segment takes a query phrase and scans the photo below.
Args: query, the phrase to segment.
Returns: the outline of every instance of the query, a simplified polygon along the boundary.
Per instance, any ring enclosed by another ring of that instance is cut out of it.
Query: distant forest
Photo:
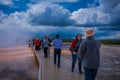
[[[120,45],[120,40],[100,40],[102,44],[111,45]],[[71,42],[73,40],[71,39],[63,39],[63,42]]]

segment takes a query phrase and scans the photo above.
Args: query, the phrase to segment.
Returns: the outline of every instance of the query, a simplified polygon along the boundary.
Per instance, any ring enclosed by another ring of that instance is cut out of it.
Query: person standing
[[[45,34],[43,41],[43,45],[44,53],[44,57],[47,58],[48,56],[48,45],[49,43],[48,38]]]
[[[76,64],[77,58],[77,52],[79,48],[79,46],[81,43],[82,39],[82,35],[81,34],[77,34],[76,37],[72,42],[71,47],[70,45],[70,49],[72,56],[72,66],[71,71],[74,72],[75,62]],[[78,64],[79,73],[82,73],[81,66],[81,61],[79,61]]]
[[[82,61],[84,69],[84,76],[85,76],[84,80],[95,80],[96,75],[99,67],[100,65],[100,47],[101,45],[99,41],[94,38],[93,37],[95,32],[94,31],[92,28],[88,28],[87,30],[86,28],[85,35],[87,38],[81,42],[78,52],[78,58],[79,60],[82,59]]]
[[[49,41],[48,46],[48,56],[50,56],[50,49],[52,46],[51,41],[52,43],[52,40],[49,36],[48,38],[48,43]]]
[[[54,52],[54,63],[56,66],[56,58],[58,58],[58,63],[57,61],[58,67],[59,69],[60,67],[60,62],[61,54],[61,50],[63,43],[61,39],[59,39],[59,35],[57,33],[56,38],[53,42]]]
[[[35,49],[36,51],[40,50],[40,44],[41,46],[40,42],[40,38],[36,38],[34,41],[35,45]]]

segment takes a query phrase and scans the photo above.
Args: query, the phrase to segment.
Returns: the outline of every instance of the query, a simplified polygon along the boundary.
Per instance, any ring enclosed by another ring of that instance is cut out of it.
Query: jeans
[[[71,71],[73,72],[74,70],[75,64],[77,60],[77,54],[72,54],[72,67]],[[81,60],[79,63],[78,61],[78,67],[80,74],[82,72],[81,68],[82,64]]]
[[[59,69],[60,67],[60,63],[61,53],[61,49],[54,49],[54,63],[56,66],[56,60],[58,56],[58,63],[57,61],[58,67]]]
[[[47,58],[48,54],[48,47],[44,47],[44,57]]]
[[[84,68],[84,73],[85,79],[83,80],[95,80],[95,79],[98,69],[90,69]]]

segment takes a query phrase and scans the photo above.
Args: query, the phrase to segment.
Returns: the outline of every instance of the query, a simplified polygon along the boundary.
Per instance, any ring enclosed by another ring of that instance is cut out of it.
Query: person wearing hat
[[[84,69],[84,77],[85,75],[84,80],[95,80],[96,75],[99,67],[100,67],[100,47],[101,45],[99,41],[93,38],[93,37],[95,33],[93,29],[91,28],[89,28],[85,30],[85,33],[86,39],[83,40],[80,45],[78,52],[78,60],[82,60],[82,62]]]

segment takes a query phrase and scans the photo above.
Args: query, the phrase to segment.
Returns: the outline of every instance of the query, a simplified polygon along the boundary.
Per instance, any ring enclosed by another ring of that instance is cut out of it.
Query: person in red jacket
[[[82,41],[82,35],[81,34],[77,34],[75,39],[73,40],[71,44],[70,49],[72,56],[72,67],[71,71],[74,72],[75,62],[76,64],[77,58],[77,54],[79,47],[79,46]],[[82,75],[81,65],[81,61],[78,61],[79,74],[80,72]]]
[[[41,39],[37,38],[35,40],[35,50],[39,50],[40,48],[40,40]]]

